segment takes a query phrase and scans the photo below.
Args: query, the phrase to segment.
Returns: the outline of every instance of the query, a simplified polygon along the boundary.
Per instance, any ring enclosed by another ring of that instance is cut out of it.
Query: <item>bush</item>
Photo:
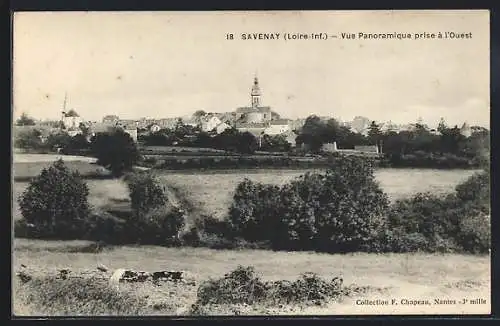
[[[155,177],[154,175],[148,172],[134,172],[128,174],[125,178],[129,191],[131,202],[131,206],[137,218],[140,218],[150,210],[163,206],[167,204],[167,199],[164,192],[164,189]]]
[[[332,167],[324,174],[315,174],[307,173],[283,187],[264,185],[245,180],[237,186],[229,214],[230,223],[237,234],[248,240],[269,240],[278,249],[313,249],[339,252],[354,251],[368,248],[375,242],[379,232],[384,226],[386,213],[389,203],[387,195],[383,193],[373,175],[373,162],[361,158],[349,157],[332,158]]]
[[[491,220],[490,215],[480,213],[476,215],[464,217],[460,222],[459,227],[460,231],[457,237],[459,243],[465,251],[475,253],[487,253],[491,248]]]
[[[120,129],[116,129],[112,131],[103,133],[99,133],[92,139],[90,148],[92,155],[97,158],[97,163],[112,171],[113,175],[120,176],[125,172],[131,170],[134,164],[138,163],[140,156],[136,143],[127,133]]]
[[[266,185],[253,182],[246,178],[237,186],[229,212],[229,224],[235,235],[240,236],[245,239],[253,241],[262,240],[271,240],[280,217],[279,212],[281,206],[279,203],[280,187],[273,185]]]
[[[238,266],[237,269],[227,274],[222,278],[218,279],[211,279],[204,282],[199,286],[197,294],[197,303],[202,305],[209,304],[226,304],[239,303],[252,304],[264,300],[266,296],[266,284],[257,276],[253,267],[248,267]]]
[[[180,232],[183,228],[185,224],[185,220],[184,213],[179,209],[168,202],[164,188],[158,181],[153,174],[146,172],[135,172],[127,175],[125,179],[129,188],[131,201],[131,207],[134,213],[133,217],[127,221],[127,237],[143,244],[171,245],[180,243]]]
[[[32,229],[41,236],[46,237],[71,238],[80,237],[82,231],[89,214],[88,196],[89,192],[87,185],[77,171],[71,171],[60,159],[48,168],[44,168],[39,175],[32,180],[27,188],[22,194],[19,199],[20,210],[26,222],[33,225]]]
[[[292,282],[283,280],[272,282],[267,282],[260,279],[252,266],[245,267],[240,265],[235,270],[228,273],[219,279],[211,279],[200,284],[197,294],[197,301],[195,305],[224,304],[252,304],[256,303],[271,304],[288,304],[292,303],[305,304],[323,304],[334,298],[338,298],[343,295],[342,279],[336,277],[330,281],[324,280],[314,273],[304,273],[296,280]]]
[[[483,171],[483,172],[474,174],[470,177],[464,182],[460,184],[456,187],[456,195],[459,200],[463,202],[469,202],[473,204],[476,208],[487,214],[489,213],[490,209],[490,176],[488,171]]]
[[[430,193],[419,193],[412,197],[396,201],[392,206],[388,215],[390,228],[401,228],[406,234],[419,233],[425,237],[430,239],[437,235],[444,237],[454,236],[458,231],[457,227],[459,218],[457,214],[453,214],[457,208],[457,202],[453,195],[444,197],[435,195]]]
[[[438,196],[428,193],[420,193],[410,198],[396,201],[392,206],[388,215],[388,224],[389,230],[380,235],[379,239],[380,247],[387,251],[404,252],[418,250],[432,252],[450,252],[463,251],[473,253],[486,253],[490,248],[491,235],[490,230],[490,203],[489,174],[487,170],[471,177],[456,187],[455,193],[444,196]]]

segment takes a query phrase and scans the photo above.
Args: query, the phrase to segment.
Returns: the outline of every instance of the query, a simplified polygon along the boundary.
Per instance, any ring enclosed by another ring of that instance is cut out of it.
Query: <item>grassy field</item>
[[[330,279],[335,276],[343,277],[344,284],[355,284],[359,286],[369,286],[375,290],[355,298],[350,298],[340,303],[332,302],[322,307],[292,307],[275,310],[263,310],[259,307],[254,307],[247,313],[332,314],[423,313],[454,314],[464,312],[489,313],[490,302],[490,256],[411,254],[360,254],[334,255],[309,252],[277,252],[257,250],[214,250],[198,248],[168,248],[148,246],[137,247],[129,246],[106,249],[98,253],[88,253],[88,243],[80,241],[64,242],[52,242],[16,239],[14,245],[14,271],[19,270],[21,263],[42,272],[53,272],[60,268],[70,268],[74,270],[92,270],[100,263],[113,270],[119,268],[127,268],[146,271],[169,270],[187,270],[199,281],[219,277],[241,265],[252,265],[264,280],[292,280],[297,278],[301,272],[314,272],[323,277]],[[185,313],[196,300],[196,288],[186,289],[173,289],[172,286],[150,287],[140,285],[132,290],[139,296],[147,296],[149,301],[163,302],[167,301],[176,306],[162,313]],[[392,299],[398,300],[405,299],[443,299],[482,298],[487,300],[487,305],[475,305],[389,306],[367,306],[356,304],[356,299]],[[33,311],[25,301],[25,295],[14,283],[14,312],[20,314]],[[214,308],[213,313],[231,313],[227,307],[220,310]]]
[[[246,178],[259,182],[273,184],[283,184],[301,175],[305,171],[297,170],[248,170],[188,173],[178,172],[161,172],[161,180],[182,190],[185,196],[188,196],[191,201],[205,213],[220,218],[224,216],[231,202],[233,193],[238,183]],[[476,171],[468,170],[443,170],[421,169],[380,169],[375,172],[376,178],[391,200],[402,198],[421,192],[428,191],[435,193],[453,192],[455,186],[466,179]]]
[[[238,183],[245,178],[265,183],[283,184],[303,174],[305,170],[288,170],[282,169],[274,170],[266,169],[264,170],[237,170],[200,172],[166,171],[157,171],[161,180],[167,184],[173,186],[179,190],[179,194],[187,199],[202,213],[221,218],[225,215],[231,202],[233,193]],[[453,191],[455,186],[474,173],[474,170],[444,170],[422,169],[380,169],[375,172],[377,179],[384,190],[392,200],[412,195],[418,192],[427,191],[435,193],[443,193]],[[108,171],[91,162],[68,160],[67,164],[70,168],[78,170],[83,175],[89,178],[87,182],[90,192],[89,200],[92,205],[103,206],[114,200],[122,200],[128,198],[128,191],[124,183],[115,179],[95,179],[93,178],[109,175]],[[22,180],[13,183],[13,191],[14,199],[18,198],[22,191],[27,187],[29,178],[35,176],[45,167],[50,165],[49,161],[35,162],[28,162],[24,161],[13,164],[13,172],[15,180]],[[14,200],[13,215],[15,219],[20,217],[16,200]]]

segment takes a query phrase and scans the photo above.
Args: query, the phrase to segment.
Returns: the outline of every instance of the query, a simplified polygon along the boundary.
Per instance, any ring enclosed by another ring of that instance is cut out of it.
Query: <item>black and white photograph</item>
[[[12,282],[12,314],[16,317],[45,316],[156,316],[197,318],[207,316],[489,315],[491,311],[490,82],[490,14],[488,10],[406,10],[304,11],[67,11],[15,12],[12,16]]]

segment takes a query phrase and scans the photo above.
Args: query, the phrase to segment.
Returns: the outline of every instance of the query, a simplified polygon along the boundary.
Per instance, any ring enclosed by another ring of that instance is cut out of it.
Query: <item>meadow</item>
[[[339,302],[331,302],[321,307],[216,307],[209,308],[211,314],[235,314],[235,309],[244,314],[387,314],[394,313],[417,314],[421,313],[454,314],[463,312],[490,313],[490,257],[452,254],[372,254],[360,253],[336,255],[308,252],[278,252],[258,250],[216,250],[201,248],[169,248],[149,246],[127,246],[106,248],[100,252],[90,252],[86,249],[89,244],[83,241],[53,242],[35,240],[15,239],[13,269],[19,270],[21,263],[42,273],[53,272],[60,268],[70,268],[74,270],[93,270],[99,263],[111,269],[124,268],[149,271],[160,270],[185,270],[195,275],[198,282],[211,278],[221,277],[239,265],[253,265],[257,273],[265,280],[294,280],[303,272],[314,272],[325,278],[342,277],[345,283],[368,287],[372,290],[358,296]],[[196,287],[181,289],[173,285],[155,286],[137,285],[131,290],[135,295],[147,298],[149,305],[167,307],[155,314],[185,314],[196,300]],[[457,304],[422,306],[368,306],[360,304],[356,300],[391,299],[440,299],[483,298],[487,300],[487,305],[467,306]],[[14,314],[37,314],[60,311],[61,307],[43,307],[48,311],[43,311],[33,303],[26,303],[26,292],[22,291],[19,284],[14,285]],[[130,291],[130,286],[124,285],[122,291]]]
[[[169,185],[181,190],[184,195],[200,209],[202,213],[221,218],[225,215],[231,202],[233,193],[238,183],[247,178],[257,182],[282,185],[305,173],[305,170],[290,170],[282,169],[274,170],[267,169],[263,170],[214,171],[190,173],[184,172],[160,172],[160,179]],[[469,170],[445,170],[423,169],[378,169],[375,173],[376,179],[392,201],[413,195],[419,192],[445,193],[453,191],[455,186],[477,171]],[[312,172],[320,170],[307,170]]]
[[[159,270],[185,270],[191,272],[200,281],[215,277],[219,277],[241,265],[245,266],[252,265],[264,280],[291,280],[306,272],[314,272],[325,278],[342,277],[345,284],[368,286],[373,290],[354,298],[349,298],[341,302],[331,302],[325,307],[211,307],[209,313],[216,314],[387,314],[393,313],[416,314],[422,313],[453,314],[464,312],[490,313],[490,257],[477,255],[412,253],[408,254],[327,254],[312,252],[280,252],[244,249],[234,250],[216,250],[204,248],[170,248],[151,246],[108,246],[96,251],[92,243],[84,241],[48,241],[21,239],[13,239],[13,270],[17,272],[22,264],[43,274],[53,272],[60,268],[70,268],[74,270],[94,270],[99,263],[111,269],[124,268],[150,271]],[[201,213],[222,218],[226,212],[236,185],[245,178],[266,183],[282,184],[306,172],[298,170],[266,170],[191,172],[157,171],[161,180],[176,189],[176,195],[187,200]],[[475,171],[463,170],[378,169],[375,174],[382,187],[393,200],[424,191],[439,193],[450,192]],[[196,288],[180,288],[173,285],[124,287],[120,289],[148,301],[148,306],[164,307],[156,310],[140,312],[147,314],[186,314],[196,299]],[[127,188],[121,180],[105,178],[106,172],[93,163],[76,159],[68,160],[69,166],[80,171],[86,177],[90,192],[89,201],[94,206],[106,206],[113,202],[124,202],[128,197]],[[45,306],[33,301],[33,289],[20,284],[15,277],[13,283],[13,313],[19,315],[60,314],[63,310],[59,303],[49,301]],[[474,306],[457,304],[422,306],[401,305],[397,306],[366,306],[356,299],[405,299],[470,299],[485,298],[488,304]],[[28,160],[14,162],[14,176],[24,181],[13,181],[14,219],[20,218],[16,200],[28,184],[25,179],[33,176],[50,163],[48,159],[39,163],[34,156]],[[77,312],[90,315],[95,312],[91,310]]]
[[[208,171],[155,171],[161,181],[177,190],[177,195],[186,198],[200,214],[211,215],[219,219],[224,217],[231,202],[233,193],[238,183],[245,178],[264,183],[281,185],[303,174],[307,171],[313,172],[318,170],[277,169],[249,170],[236,170]],[[379,169],[375,171],[376,178],[391,200],[407,197],[419,192],[429,191],[435,193],[453,192],[455,186],[477,171],[471,170],[400,169],[390,169]],[[120,201],[128,198],[128,191],[125,184],[121,180],[107,178],[108,174],[106,170],[89,161],[78,161],[74,158],[67,162],[68,166],[79,171],[87,180],[90,192],[89,200],[91,204],[97,207],[107,205],[111,201]],[[39,173],[43,168],[50,165],[50,161],[36,162],[28,162],[24,160],[13,164],[14,180],[21,180],[13,182],[13,194],[15,200],[28,185],[28,180]],[[16,200],[14,203],[13,215],[15,219],[20,217]]]

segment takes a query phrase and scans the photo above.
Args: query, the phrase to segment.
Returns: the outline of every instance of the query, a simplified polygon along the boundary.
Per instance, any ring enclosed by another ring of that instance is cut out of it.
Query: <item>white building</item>
[[[62,122],[64,126],[64,128],[69,130],[70,129],[79,128],[80,124],[81,123],[85,121],[78,115],[78,113],[74,110],[72,109],[67,112],[62,111]]]
[[[210,115],[212,116],[207,116],[202,118],[201,121],[201,130],[205,132],[208,132],[213,130],[219,125],[223,122],[216,116]]]
[[[231,129],[231,126],[228,124],[224,122],[221,122],[220,124],[215,127],[215,130],[217,134],[221,134],[223,132],[228,129]]]
[[[161,126],[160,126],[157,124],[152,124],[149,128],[150,132],[154,133],[157,132],[161,130]]]
[[[280,119],[278,120],[274,120],[269,122],[268,126],[264,131],[265,134],[270,135],[277,135],[281,134],[286,133],[291,130],[290,124],[289,120],[284,119]]]

